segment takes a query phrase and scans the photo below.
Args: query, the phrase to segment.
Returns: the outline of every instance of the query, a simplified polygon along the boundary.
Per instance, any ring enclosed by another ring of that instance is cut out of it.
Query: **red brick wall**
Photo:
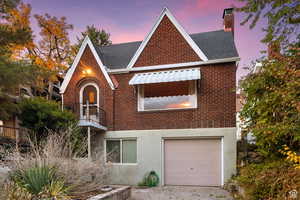
[[[179,82],[165,83],[146,84],[144,86],[144,96],[147,97],[167,96],[184,95],[188,95],[189,93],[189,82],[187,81],[177,81]]]
[[[235,127],[235,108],[236,104],[235,85],[235,80],[236,68],[235,63],[230,63],[205,66],[199,66],[201,71],[200,89],[198,91],[198,109],[163,111],[137,112],[137,94],[134,87],[127,84],[135,73],[116,74],[115,77],[119,84],[119,88],[115,90],[115,99],[113,93],[100,69],[89,48],[87,48],[84,53],[78,66],[68,86],[64,95],[64,102],[66,106],[71,106],[75,103],[79,103],[79,90],[81,85],[88,81],[92,81],[98,84],[100,89],[100,104],[106,112],[107,120],[107,126],[109,130],[130,130],[153,129],[203,128],[212,127]],[[82,75],[82,71],[87,67],[91,68],[93,72],[91,75],[87,76]],[[115,115],[112,114],[115,106]]]
[[[180,63],[198,61],[202,60],[199,57],[190,46],[178,31],[169,19],[169,18],[165,16],[159,25],[149,41],[143,51],[140,55],[135,64],[134,67],[145,66],[157,65],[166,64]]]
[[[236,98],[234,88],[235,90],[235,81],[236,67],[234,63],[227,63],[229,64],[224,64],[204,66],[200,66],[201,72],[200,90],[198,90],[198,108],[196,109],[162,111],[140,112],[137,111],[137,95],[133,86],[129,86],[128,83],[134,73],[115,75],[120,85],[116,92],[116,103],[115,107],[116,111],[115,120],[115,130],[129,130],[152,129],[169,129],[192,128],[225,127],[235,127],[235,114]]]
[[[200,66],[201,72],[200,90],[198,90],[198,109],[163,111],[137,112],[137,94],[134,87],[129,85],[128,83],[134,73],[122,74],[116,74],[115,77],[119,83],[119,87],[115,91],[115,125],[113,125],[113,93],[95,60],[89,48],[87,48],[84,53],[80,62],[64,94],[64,103],[67,107],[79,102],[79,90],[81,85],[88,81],[92,81],[98,84],[100,89],[100,104],[106,112],[107,120],[107,125],[109,130],[129,130],[152,129],[162,129],[219,127],[235,127],[235,94],[234,90],[235,86],[235,77],[236,67],[234,63],[222,64],[206,66]],[[83,76],[81,72],[87,66],[91,68],[94,73],[89,76]]]
[[[63,96],[64,105],[67,107],[71,107],[79,103],[79,95],[81,86],[88,82],[95,82],[99,86],[100,90],[100,98],[99,102],[101,107],[106,111],[107,126],[110,128],[113,128],[113,124],[112,113],[111,111],[113,106],[113,92],[105,78],[94,57],[89,47],[87,47],[84,52],[78,65],[69,83]],[[85,75],[81,72],[89,68],[93,72],[89,75]]]

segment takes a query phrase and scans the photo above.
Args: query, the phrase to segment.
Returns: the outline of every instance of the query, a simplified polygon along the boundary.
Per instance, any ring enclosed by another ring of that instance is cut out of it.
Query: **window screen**
[[[107,162],[118,163],[120,163],[120,141],[118,140],[107,140],[106,145],[106,150]]]
[[[139,97],[138,102],[139,110],[143,111],[150,110],[159,110],[178,109],[193,108],[197,107],[197,100],[196,81],[180,81],[178,82],[151,84],[141,85],[139,89]]]
[[[137,163],[137,143],[136,139],[120,139],[118,140],[107,140],[106,143],[106,160],[107,162],[116,163]]]
[[[122,147],[122,163],[136,163],[137,161],[137,147],[136,140],[123,140]]]

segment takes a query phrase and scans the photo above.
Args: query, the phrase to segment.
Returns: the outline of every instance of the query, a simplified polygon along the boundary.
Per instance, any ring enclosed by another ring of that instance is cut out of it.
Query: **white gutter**
[[[163,65],[146,66],[140,67],[136,67],[128,69],[129,68],[124,69],[120,69],[108,70],[108,73],[115,74],[124,73],[128,73],[132,71],[140,71],[153,70],[162,69],[175,68],[186,67],[202,65],[214,64],[231,62],[235,62],[240,61],[240,57],[230,57],[232,58],[217,59],[205,61],[190,62],[184,63],[169,64]]]

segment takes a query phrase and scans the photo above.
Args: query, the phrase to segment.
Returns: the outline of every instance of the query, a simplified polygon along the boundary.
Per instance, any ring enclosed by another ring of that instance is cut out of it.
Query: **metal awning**
[[[152,83],[171,82],[182,81],[193,80],[197,80],[201,78],[200,73],[200,69],[198,68],[194,68],[190,69],[182,69],[165,71],[161,71],[144,73],[139,73],[135,74],[131,80],[129,81],[129,85],[149,84]]]

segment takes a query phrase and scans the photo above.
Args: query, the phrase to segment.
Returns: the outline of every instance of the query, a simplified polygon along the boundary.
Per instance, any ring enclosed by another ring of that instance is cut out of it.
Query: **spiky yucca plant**
[[[69,199],[67,195],[69,188],[65,184],[61,177],[57,176],[56,172],[56,168],[45,165],[41,166],[36,166],[29,168],[24,169],[20,169],[13,173],[11,177],[12,182],[17,186],[11,189],[10,193],[15,190],[25,194],[29,194],[32,195],[33,199],[50,199],[48,198],[60,200]],[[13,198],[10,199],[13,200]]]
[[[57,179],[55,175],[55,169],[52,167],[47,166],[43,166],[39,167],[40,166],[34,166],[34,167],[22,170],[22,169],[19,170],[15,172],[12,176],[12,180],[20,187],[25,189],[32,194],[37,195],[43,191],[43,188],[51,183],[51,181]]]

